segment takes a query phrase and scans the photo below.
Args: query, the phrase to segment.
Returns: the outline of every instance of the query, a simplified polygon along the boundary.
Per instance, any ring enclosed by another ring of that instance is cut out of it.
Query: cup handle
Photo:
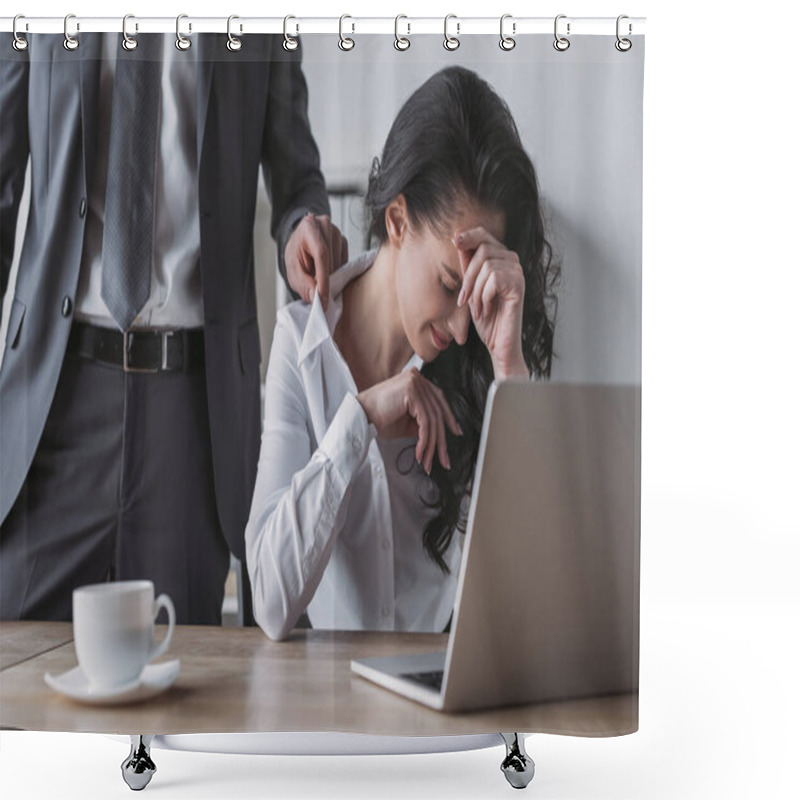
[[[156,619],[161,608],[166,609],[168,616],[168,630],[166,636],[159,645],[154,640],[151,644],[151,652],[148,661],[154,660],[165,653],[169,646],[174,631],[175,623],[175,611],[173,603],[170,597],[165,594],[161,594],[156,599],[154,603],[154,612],[153,619]]]

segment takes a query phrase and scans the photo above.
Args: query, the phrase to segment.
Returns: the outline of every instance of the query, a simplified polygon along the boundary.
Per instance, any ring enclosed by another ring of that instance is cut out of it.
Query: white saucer
[[[139,702],[158,694],[171,686],[177,678],[180,670],[180,661],[176,659],[162,663],[147,665],[137,680],[113,689],[99,689],[91,687],[80,666],[54,677],[50,672],[45,675],[45,681],[49,687],[61,694],[83,703],[97,705],[106,705]]]

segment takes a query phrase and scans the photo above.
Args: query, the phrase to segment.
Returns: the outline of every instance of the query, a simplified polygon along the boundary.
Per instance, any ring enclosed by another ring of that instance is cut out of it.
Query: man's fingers
[[[317,284],[317,288],[320,294],[324,310],[327,310],[329,297],[329,278],[330,274],[333,269],[332,232],[332,226],[329,217],[324,216],[314,218],[322,233],[324,244],[323,255],[319,262],[315,262],[315,273]]]
[[[316,288],[316,284],[314,278],[306,272],[302,272],[298,280],[298,285],[295,290],[305,302],[309,303],[313,302],[314,292]]]
[[[339,269],[346,261],[346,246],[342,246],[344,238],[339,230],[335,225],[331,225],[331,247],[332,257],[331,261],[332,271]]]
[[[329,245],[320,222],[314,215],[309,215],[301,222],[303,235],[302,246],[312,263],[313,281],[321,297],[323,308],[327,309],[327,291],[328,285],[327,280],[330,269],[330,258]]]

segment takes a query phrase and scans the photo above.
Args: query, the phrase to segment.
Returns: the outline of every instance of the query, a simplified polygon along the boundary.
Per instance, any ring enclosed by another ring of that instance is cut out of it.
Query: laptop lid
[[[640,440],[640,386],[583,385],[508,381],[492,386],[487,404],[445,670],[443,710],[464,710],[638,690],[639,620]]]

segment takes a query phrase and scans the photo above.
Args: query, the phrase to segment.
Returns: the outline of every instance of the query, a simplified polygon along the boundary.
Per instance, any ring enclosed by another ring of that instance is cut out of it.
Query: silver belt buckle
[[[162,339],[162,351],[161,370],[166,371],[168,367],[167,365],[168,343],[170,337],[172,337],[174,332],[170,330],[162,331],[161,335]]]
[[[143,330],[130,329],[123,332],[123,369],[125,373],[135,373],[154,374],[167,368],[167,344],[169,337],[173,335],[173,331],[161,331],[161,366],[152,368],[134,368],[130,366],[128,359],[130,340],[130,336],[137,333],[143,333]]]

